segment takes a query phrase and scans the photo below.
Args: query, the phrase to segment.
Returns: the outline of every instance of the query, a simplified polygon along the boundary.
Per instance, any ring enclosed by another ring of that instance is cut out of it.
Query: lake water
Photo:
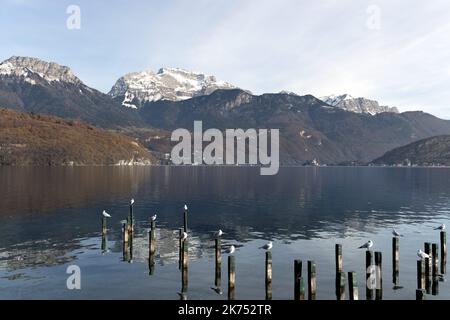
[[[360,298],[365,298],[365,252],[356,248],[371,238],[374,242],[374,250],[383,252],[383,299],[415,299],[417,252],[426,241],[439,243],[439,232],[432,229],[442,223],[450,224],[450,168],[305,168],[282,168],[277,176],[260,176],[258,168],[228,167],[154,167],[114,168],[97,167],[93,168],[0,168],[0,298],[5,299],[179,299],[181,277],[178,267],[178,230],[183,224],[183,207],[186,202],[189,207],[190,254],[188,299],[227,299],[226,255],[222,263],[223,296],[210,289],[214,286],[214,264],[213,231],[224,230],[223,245],[236,244],[236,299],[264,299],[264,251],[257,248],[273,239],[273,299],[293,299],[293,263],[296,258],[304,261],[304,274],[307,259],[317,263],[317,299],[335,299],[334,247],[337,242],[343,245],[344,271],[357,271]],[[127,218],[130,198],[136,199],[134,214],[136,223],[132,263],[123,260],[121,221]],[[393,226],[405,236],[400,238],[400,289],[394,290],[392,282],[391,234]],[[148,259],[148,240],[149,216],[158,213],[157,252],[153,274],[149,274]],[[81,290],[68,290],[66,268],[75,264],[81,268]],[[113,216],[108,222],[107,251],[101,249],[101,213],[104,208]],[[446,280],[439,282],[439,295],[427,299],[450,299],[450,284]]]

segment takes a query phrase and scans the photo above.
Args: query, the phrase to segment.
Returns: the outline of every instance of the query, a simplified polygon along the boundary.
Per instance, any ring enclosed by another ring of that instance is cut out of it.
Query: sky
[[[80,79],[88,85],[107,93],[118,78],[130,72],[148,70],[156,71],[162,67],[177,67],[210,74],[256,94],[285,90],[319,97],[332,94],[346,94],[378,100],[382,105],[397,106],[401,111],[422,110],[450,120],[450,0],[400,0],[396,1],[336,0],[137,0],[130,1],[107,0],[0,0],[0,61],[14,55],[35,57],[69,66]],[[74,16],[66,11],[71,4],[80,8],[80,29],[67,28],[67,20]]]

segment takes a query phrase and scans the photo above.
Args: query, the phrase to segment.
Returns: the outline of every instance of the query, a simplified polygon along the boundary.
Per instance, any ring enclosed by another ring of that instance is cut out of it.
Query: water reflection
[[[170,294],[180,291],[182,273],[178,270],[179,256],[179,228],[183,226],[183,204],[189,203],[189,298],[223,298],[215,267],[214,232],[220,228],[226,233],[221,246],[237,245],[240,256],[237,268],[246,279],[237,279],[238,293],[248,298],[257,298],[260,287],[247,285],[246,280],[259,283],[259,277],[264,280],[264,274],[254,270],[264,266],[257,248],[261,241],[274,240],[274,300],[282,289],[290,295],[291,261],[300,256],[316,260],[320,272],[318,297],[336,298],[333,249],[338,240],[344,247],[344,274],[351,267],[358,271],[359,283],[364,283],[364,256],[353,247],[371,237],[380,251],[384,251],[383,271],[392,276],[392,284],[384,287],[383,298],[409,297],[415,283],[415,253],[424,243],[440,236],[432,231],[433,226],[449,220],[450,212],[450,169],[338,168],[282,168],[278,176],[261,177],[257,168],[188,168],[162,167],[155,168],[0,168],[0,279],[15,283],[26,291],[27,285],[18,283],[37,276],[52,277],[56,273],[52,267],[87,261],[93,265],[108,261],[109,275],[116,275],[115,264],[123,260],[137,266],[122,263],[118,268],[137,268],[143,264],[147,278],[154,284],[175,282],[174,288],[146,293],[153,298],[177,298]],[[390,233],[393,226],[405,235],[400,244],[400,270],[392,270]],[[130,197],[137,199],[134,208],[135,230],[125,247],[123,240],[122,221],[128,217]],[[151,256],[149,244],[150,216],[158,213],[158,225],[155,230],[156,252]],[[104,208],[111,214],[106,234],[102,234],[101,213]],[[428,287],[430,294],[447,294],[434,280]],[[148,290],[143,283],[137,282],[137,290]],[[198,276],[197,271],[210,272],[207,276]],[[49,268],[42,276],[41,268]],[[106,297],[113,294],[106,290]]]

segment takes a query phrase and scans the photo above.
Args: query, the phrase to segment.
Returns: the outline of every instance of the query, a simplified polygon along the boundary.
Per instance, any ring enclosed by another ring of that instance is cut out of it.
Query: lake
[[[227,299],[226,254],[222,263],[222,283],[224,295],[214,292],[214,232],[220,228],[225,232],[222,239],[223,246],[236,245],[236,299],[264,299],[264,251],[257,248],[273,240],[273,299],[293,299],[294,259],[302,259],[306,275],[306,260],[314,260],[317,265],[317,299],[335,299],[335,243],[343,244],[344,272],[357,271],[360,298],[365,299],[365,251],[356,248],[370,239],[374,241],[373,250],[383,252],[383,299],[415,299],[417,250],[424,247],[424,242],[439,242],[439,232],[432,229],[443,223],[450,224],[450,168],[283,167],[277,176],[259,176],[259,168],[243,167],[116,167],[24,168],[2,167],[0,173],[0,299],[180,299],[181,277],[178,267],[178,229],[183,225],[183,205],[189,205],[189,278],[188,299]],[[123,261],[121,221],[127,218],[130,198],[137,200],[134,207],[135,227],[132,261]],[[157,251],[153,273],[149,275],[148,244],[149,217],[157,212]],[[392,231],[393,227],[404,236],[400,238],[400,275],[398,287],[394,288],[392,281]],[[81,269],[81,290],[67,290],[67,268],[75,264]],[[101,213],[105,208],[113,217],[108,220],[106,250],[102,250]],[[426,299],[450,299],[450,284],[444,279],[439,284],[439,294]]]

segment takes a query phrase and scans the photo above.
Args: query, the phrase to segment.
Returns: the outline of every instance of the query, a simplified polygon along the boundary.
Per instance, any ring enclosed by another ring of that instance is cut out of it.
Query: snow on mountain
[[[373,115],[380,113],[386,112],[397,113],[399,112],[396,107],[380,106],[378,102],[374,100],[367,99],[362,97],[358,98],[355,98],[347,94],[341,95],[333,95],[322,97],[320,99],[331,106],[338,107],[345,110],[357,113],[365,113]]]
[[[118,79],[108,94],[114,98],[121,99],[123,106],[138,109],[142,103],[161,100],[180,101],[189,99],[196,96],[207,95],[218,89],[233,89],[237,87],[229,83],[217,80],[214,76],[207,75],[176,68],[162,68],[156,73],[149,71],[137,72],[128,74]]]
[[[52,62],[48,62],[35,58],[14,56],[0,63],[0,77],[18,78],[33,85],[41,81],[44,81],[49,83],[56,82],[64,82],[74,84],[80,84],[82,83],[72,72],[70,68]]]

